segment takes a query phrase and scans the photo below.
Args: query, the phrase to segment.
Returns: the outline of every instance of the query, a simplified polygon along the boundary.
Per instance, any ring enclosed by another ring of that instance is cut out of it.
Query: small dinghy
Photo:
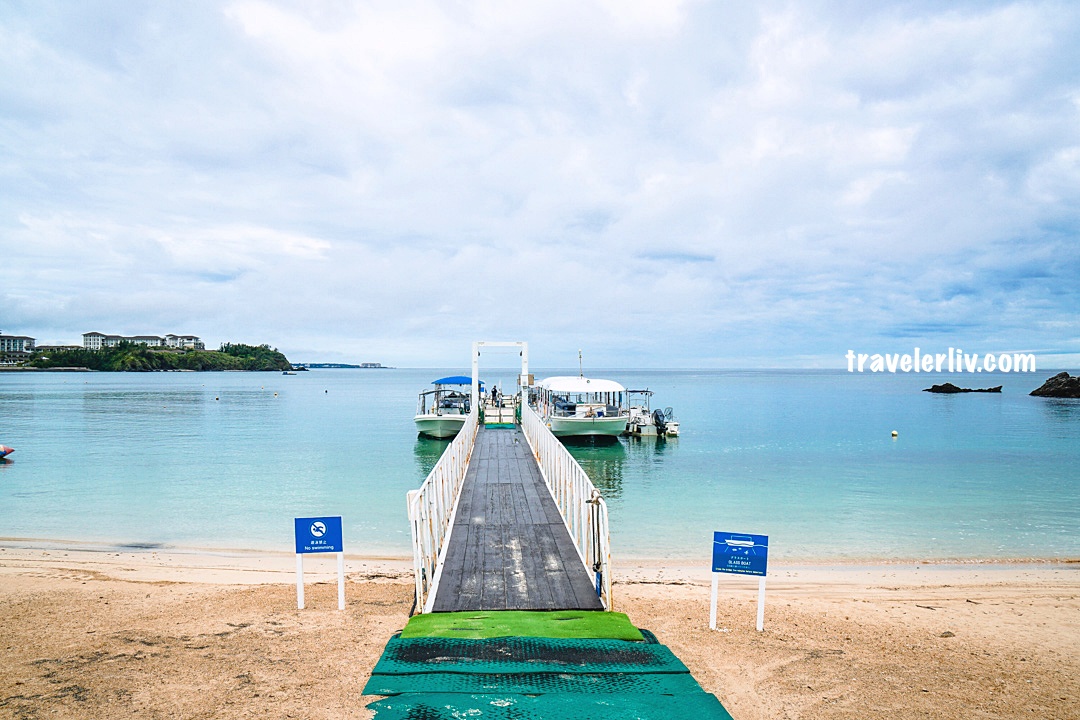
[[[1,459],[14,452],[14,448],[4,445],[0,445],[0,459]]]

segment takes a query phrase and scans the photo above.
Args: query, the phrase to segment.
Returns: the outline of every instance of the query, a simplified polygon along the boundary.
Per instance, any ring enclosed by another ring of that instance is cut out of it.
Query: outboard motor
[[[657,409],[652,414],[653,422],[655,426],[658,436],[662,436],[666,433],[667,425],[665,416],[663,410]]]

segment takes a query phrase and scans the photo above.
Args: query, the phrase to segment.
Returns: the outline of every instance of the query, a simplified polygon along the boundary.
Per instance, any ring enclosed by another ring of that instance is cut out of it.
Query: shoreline
[[[46,551],[100,554],[162,555],[184,557],[197,556],[238,559],[245,564],[258,558],[295,559],[294,553],[280,549],[249,547],[224,548],[209,546],[138,542],[121,543],[53,538],[22,538],[0,535],[0,551]],[[850,557],[771,557],[768,567],[804,567],[871,568],[900,566],[955,567],[1080,565],[1080,557],[1027,556],[1017,557],[876,557],[872,556]],[[703,553],[700,557],[664,557],[624,554],[612,559],[616,566],[631,568],[677,568],[698,569],[708,566],[712,558]],[[411,567],[411,555],[407,552],[346,553],[346,560],[405,562]]]
[[[209,549],[193,547],[113,545],[67,541],[0,537],[0,575],[8,574],[20,567],[51,566],[91,570],[117,580],[140,582],[182,582],[229,585],[294,583],[296,571],[296,554],[282,551]],[[1080,580],[1080,559],[1029,558],[1017,559],[987,559],[971,560],[906,560],[888,559],[771,561],[768,578],[769,586],[782,588],[788,581],[838,582],[844,584],[867,582],[882,576],[913,583],[950,580],[955,582],[992,574],[995,579],[1006,581],[1035,574],[1075,572]],[[707,585],[712,581],[708,558],[700,560],[625,557],[612,560],[614,584]],[[354,581],[381,578],[413,580],[412,558],[403,555],[344,553],[346,576]],[[336,555],[323,556],[305,555],[305,578],[312,582],[326,582],[336,579]],[[751,582],[745,578],[727,575],[732,585]]]

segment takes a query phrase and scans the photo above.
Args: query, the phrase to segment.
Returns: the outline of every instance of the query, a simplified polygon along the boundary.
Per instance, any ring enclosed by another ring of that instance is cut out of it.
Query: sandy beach
[[[411,569],[404,559],[347,556],[347,609],[338,612],[333,559],[307,559],[306,610],[296,610],[294,555],[121,551],[36,543],[0,542],[0,718],[371,718],[361,690],[389,635],[403,627],[412,607]],[[650,629],[682,659],[705,689],[716,694],[737,720],[784,718],[1080,718],[1080,563],[838,566],[772,566],[770,570],[764,632],[755,631],[756,582],[738,577],[721,577],[718,630],[708,630],[710,579],[707,570],[667,563],[625,561],[617,567],[615,601],[637,626]]]

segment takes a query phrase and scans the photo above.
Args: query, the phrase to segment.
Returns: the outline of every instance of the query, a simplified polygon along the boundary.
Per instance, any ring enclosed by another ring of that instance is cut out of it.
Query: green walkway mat
[[[664,645],[604,639],[560,639],[513,637],[479,640],[440,638],[395,638],[390,640],[371,674],[385,675],[439,672],[499,674],[548,672],[575,673],[688,673],[686,666]]]
[[[565,611],[482,611],[422,614],[412,617],[401,634],[402,638],[434,637],[472,639],[507,637],[587,638],[644,641],[642,633],[632,625],[626,614],[603,611]]]
[[[691,717],[695,720],[733,720],[714,695],[703,693],[676,696],[662,695],[613,694],[609,695],[547,694],[533,697],[516,694],[474,694],[434,693],[402,695],[371,702],[367,707],[376,711],[376,720],[434,720],[467,718],[471,720],[530,720],[534,718],[558,718],[562,720],[602,720],[606,718],[617,718],[621,720],[668,720]]]
[[[363,690],[364,695],[395,695],[405,693],[503,693],[521,694],[572,693],[594,694],[606,693],[674,695],[704,692],[689,673],[560,673],[476,674],[442,672],[393,675],[372,675]]]

